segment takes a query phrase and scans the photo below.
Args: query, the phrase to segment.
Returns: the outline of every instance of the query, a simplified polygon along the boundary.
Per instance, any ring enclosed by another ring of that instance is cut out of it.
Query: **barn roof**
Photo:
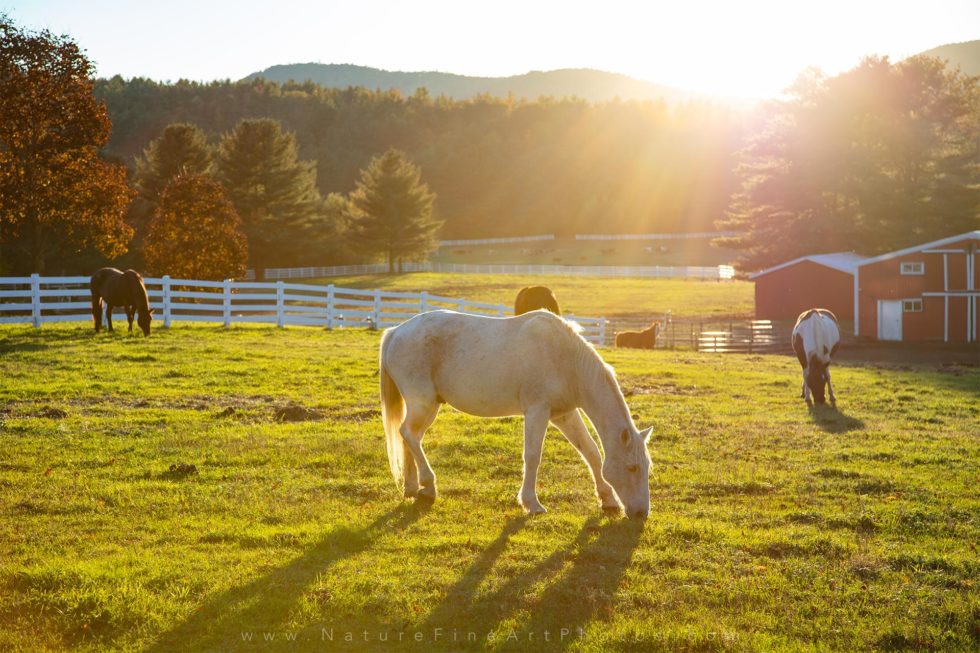
[[[805,256],[773,266],[749,275],[749,279],[754,279],[778,270],[794,265],[803,261],[810,261],[826,267],[850,274],[854,274],[858,264],[865,258],[852,252],[838,252],[834,253],[811,255]]]
[[[862,266],[918,252],[922,250],[930,249],[968,239],[980,239],[980,230],[976,230],[961,234],[903,249],[887,253],[874,257],[865,259],[856,265]]]

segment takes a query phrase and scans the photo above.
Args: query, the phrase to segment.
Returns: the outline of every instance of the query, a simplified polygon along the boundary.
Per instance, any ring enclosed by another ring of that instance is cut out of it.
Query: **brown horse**
[[[114,268],[102,268],[92,275],[90,283],[92,310],[96,332],[100,331],[102,323],[103,303],[104,303],[108,331],[113,332],[112,319],[112,307],[121,306],[125,310],[129,325],[129,333],[133,330],[134,313],[139,315],[137,321],[145,336],[149,336],[153,310],[149,307],[147,293],[142,277],[135,271],[130,269],[124,272]]]
[[[519,292],[515,301],[514,315],[517,316],[538,309],[545,309],[557,315],[561,316],[561,311],[554,293],[549,288],[542,286],[531,286],[524,288]]]
[[[642,331],[625,331],[616,333],[615,338],[615,346],[619,347],[649,349],[654,349],[660,330],[661,321],[655,321],[646,329]]]

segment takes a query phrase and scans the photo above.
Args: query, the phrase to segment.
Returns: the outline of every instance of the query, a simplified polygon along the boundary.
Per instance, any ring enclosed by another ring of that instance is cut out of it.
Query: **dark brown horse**
[[[134,314],[138,314],[137,322],[145,335],[149,336],[153,310],[149,307],[146,288],[142,278],[136,271],[130,269],[124,272],[114,268],[102,268],[92,275],[90,283],[92,302],[92,310],[96,332],[101,331],[103,307],[104,304],[108,331],[113,332],[112,319],[113,307],[124,307],[129,324],[129,332],[133,330]]]
[[[618,347],[653,349],[660,331],[660,321],[655,321],[646,329],[642,331],[625,331],[616,333],[615,338],[615,346]]]
[[[538,309],[545,309],[557,315],[561,316],[561,311],[554,293],[549,288],[542,286],[531,286],[524,288],[519,292],[515,301],[514,315],[517,316]]]

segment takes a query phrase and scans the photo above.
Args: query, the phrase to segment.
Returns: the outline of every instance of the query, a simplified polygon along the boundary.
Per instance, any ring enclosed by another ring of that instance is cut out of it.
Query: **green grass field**
[[[148,338],[91,334],[87,325],[3,327],[0,336],[0,650],[241,650],[542,651],[976,649],[980,643],[980,500],[977,493],[980,374],[976,368],[840,366],[835,375],[840,411],[809,411],[798,397],[799,364],[789,357],[605,350],[641,426],[654,425],[651,517],[644,523],[600,515],[583,462],[557,432],[549,433],[538,494],[550,513],[527,519],[514,501],[521,477],[521,419],[478,420],[446,408],[425,440],[442,495],[429,510],[402,501],[387,470],[377,399],[377,333],[294,328],[176,326]]]
[[[394,275],[364,275],[332,278],[319,281],[345,287],[418,292],[422,290],[435,294],[511,306],[519,290],[529,285],[545,285],[554,291],[564,312],[588,317],[659,316],[669,310],[677,317],[751,317],[754,310],[754,283],[743,281],[709,282],[663,279],[611,278],[531,275],[419,273]]]

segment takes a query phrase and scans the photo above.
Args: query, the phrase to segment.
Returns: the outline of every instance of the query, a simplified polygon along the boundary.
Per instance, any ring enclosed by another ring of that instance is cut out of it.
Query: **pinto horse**
[[[90,283],[92,310],[96,332],[101,331],[103,308],[104,304],[108,331],[113,332],[112,317],[113,306],[121,306],[125,309],[130,333],[133,329],[134,314],[138,314],[137,323],[145,335],[149,336],[153,310],[149,307],[146,289],[142,277],[135,271],[130,269],[124,272],[114,268],[102,268],[92,275]]]
[[[625,331],[616,333],[615,338],[615,347],[631,348],[653,349],[659,336],[661,323],[659,321],[655,321],[646,329],[642,331]]]
[[[840,333],[837,318],[830,310],[815,308],[800,314],[792,333],[793,348],[803,369],[803,379],[801,398],[805,399],[808,405],[812,405],[811,395],[817,404],[825,404],[825,387],[829,390],[830,404],[836,406],[836,400],[830,377],[829,367],[833,356],[837,351],[840,341]]]
[[[552,290],[543,286],[530,286],[522,289],[518,294],[515,301],[514,315],[521,315],[539,309],[545,309],[557,315],[561,316],[561,311],[556,298]]]
[[[627,517],[646,517],[650,509],[649,475],[650,457],[646,447],[652,429],[638,430],[612,370],[567,321],[543,310],[504,319],[439,310],[418,315],[384,332],[380,348],[380,392],[389,466],[397,484],[403,488],[405,496],[434,501],[437,493],[434,473],[422,448],[423,436],[436,417],[441,404],[446,403],[466,413],[483,417],[524,416],[524,475],[517,501],[530,513],[545,512],[536,495],[537,472],[548,422],[554,424],[580,453],[591,472],[603,509],[624,509]],[[605,460],[583,421],[579,408],[590,418],[602,442]]]

